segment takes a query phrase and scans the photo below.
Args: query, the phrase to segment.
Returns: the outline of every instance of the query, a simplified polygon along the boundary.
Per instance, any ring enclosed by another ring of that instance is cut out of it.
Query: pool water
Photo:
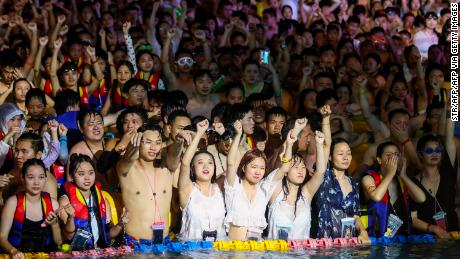
[[[327,248],[291,251],[285,253],[271,252],[252,252],[214,251],[214,250],[190,252],[179,254],[164,254],[159,257],[164,258],[197,258],[201,259],[216,258],[222,259],[226,258],[239,259],[263,259],[286,258],[376,258],[460,258],[460,241],[439,241],[435,244],[430,244],[412,245],[408,244],[402,245],[397,244],[385,246],[380,245],[370,246]],[[132,255],[120,257],[121,258],[153,258],[152,254],[130,254]]]

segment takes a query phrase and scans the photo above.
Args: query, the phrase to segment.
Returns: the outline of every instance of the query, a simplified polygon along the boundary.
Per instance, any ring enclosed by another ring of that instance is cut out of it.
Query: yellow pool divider
[[[220,240],[213,243],[213,246],[216,251],[222,250],[243,251],[269,251],[286,252],[288,249],[288,243],[284,240],[266,240],[259,242],[251,240],[252,241],[242,241],[238,240],[230,241],[224,241]]]

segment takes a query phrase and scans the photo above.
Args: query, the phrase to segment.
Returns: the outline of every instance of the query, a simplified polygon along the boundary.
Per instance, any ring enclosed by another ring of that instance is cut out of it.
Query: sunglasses
[[[63,69],[62,73],[65,73],[77,71],[75,68],[68,68],[64,70]]]
[[[192,66],[195,62],[192,58],[188,57],[182,57],[176,61],[177,64],[181,66]]]
[[[439,154],[440,153],[442,152],[442,148],[439,146],[435,148],[425,148],[421,150],[418,151],[429,155],[435,153]]]

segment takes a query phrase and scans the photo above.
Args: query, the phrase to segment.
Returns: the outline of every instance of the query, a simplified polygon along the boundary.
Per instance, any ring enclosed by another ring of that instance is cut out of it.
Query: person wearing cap
[[[437,23],[438,17],[436,13],[432,12],[428,12],[425,16],[425,28],[422,30],[414,34],[413,40],[414,44],[419,50],[423,59],[428,59],[428,50],[431,45],[438,44],[439,39],[437,34],[435,30]]]

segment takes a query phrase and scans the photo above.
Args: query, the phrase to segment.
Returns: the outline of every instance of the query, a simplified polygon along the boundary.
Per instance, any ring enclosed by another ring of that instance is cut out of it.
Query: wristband
[[[400,144],[404,145],[403,146],[405,146],[405,144],[407,144],[410,140],[410,138],[409,138]]]
[[[291,159],[290,159],[286,157],[283,157],[282,156],[281,161],[283,164],[291,162]]]
[[[95,61],[91,60],[91,64],[93,65],[97,63],[98,62],[97,57]]]

